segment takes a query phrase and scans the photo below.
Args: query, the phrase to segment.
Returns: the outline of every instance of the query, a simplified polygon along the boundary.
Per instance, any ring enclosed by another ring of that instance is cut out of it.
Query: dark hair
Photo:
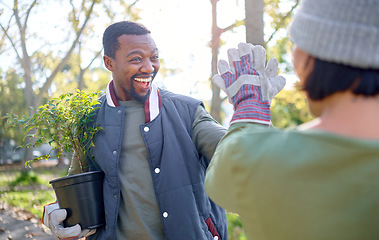
[[[355,95],[374,96],[379,94],[379,69],[365,69],[353,67],[341,64],[324,61],[316,58],[313,71],[305,82],[303,89],[308,95],[311,100],[320,100],[337,92],[345,91],[350,89]]]
[[[103,40],[104,54],[108,56],[108,57],[115,58],[115,54],[117,50],[118,50],[120,46],[118,40],[118,38],[122,35],[141,35],[150,34],[150,31],[143,25],[135,22],[127,21],[122,21],[113,24],[107,27],[103,35]]]

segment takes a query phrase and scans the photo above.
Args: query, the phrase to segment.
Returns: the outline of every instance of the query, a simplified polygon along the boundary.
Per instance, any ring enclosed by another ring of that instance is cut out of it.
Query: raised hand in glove
[[[281,76],[277,76],[278,62],[275,58],[270,59],[266,68],[266,51],[262,46],[245,43],[240,43],[237,49],[232,48],[228,50],[229,65],[225,60],[219,60],[218,64],[218,68],[220,75],[217,74],[212,77],[212,81],[226,93],[230,101],[234,106],[234,113],[230,123],[243,122],[254,122],[267,125],[271,125],[271,116],[270,107],[271,101],[276,94],[284,88],[286,82],[285,78]]]
[[[44,206],[43,220],[43,224],[49,228],[57,240],[75,240],[80,238],[89,236],[95,233],[97,229],[88,229],[82,230],[80,225],[78,224],[74,226],[63,228],[62,222],[66,219],[67,215],[67,211],[64,209],[60,209],[58,203],[54,203]]]

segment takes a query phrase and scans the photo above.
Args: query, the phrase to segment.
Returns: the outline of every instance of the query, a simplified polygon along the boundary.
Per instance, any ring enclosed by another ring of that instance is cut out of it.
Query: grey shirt
[[[147,151],[140,131],[139,126],[144,123],[145,118],[144,111],[144,105],[136,101],[119,101],[120,105],[125,107],[125,121],[122,146],[119,164],[119,171],[121,191],[121,199],[118,217],[118,223],[116,235],[117,240],[130,239],[150,239],[154,240],[165,239],[165,236],[162,223],[161,224],[158,205],[155,195],[150,170]]]

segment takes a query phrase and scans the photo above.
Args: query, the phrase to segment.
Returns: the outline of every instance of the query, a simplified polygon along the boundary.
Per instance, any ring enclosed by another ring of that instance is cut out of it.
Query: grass
[[[6,203],[8,206],[17,207],[16,209],[29,211],[35,218],[41,219],[43,212],[43,206],[47,204],[55,201],[55,194],[53,190],[38,190],[38,194],[36,191],[21,190],[23,191],[13,191],[5,192],[0,194],[0,201]]]
[[[24,210],[32,214],[36,218],[41,219],[43,211],[43,206],[56,200],[54,191],[49,183],[49,181],[56,178],[65,176],[67,173],[67,168],[47,167],[33,167],[30,171],[22,172],[22,165],[13,165],[11,166],[0,166],[0,204],[3,206],[11,207],[17,210]]]

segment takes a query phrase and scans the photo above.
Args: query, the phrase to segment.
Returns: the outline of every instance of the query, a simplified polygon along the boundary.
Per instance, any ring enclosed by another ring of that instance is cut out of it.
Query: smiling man
[[[150,92],[151,84],[154,78],[159,70],[160,66],[158,54],[158,50],[150,34],[145,34],[141,35],[122,35],[117,38],[118,42],[116,43],[111,39],[112,35],[108,38],[104,34],[104,45],[109,44],[115,44],[119,46],[117,52],[111,45],[103,57],[106,68],[113,73],[112,74],[114,82],[115,93],[119,101],[124,101],[135,100],[144,103]]]
[[[50,209],[49,219],[52,233],[59,232],[61,238],[86,236],[90,239],[175,239],[192,239],[196,240],[228,239],[225,211],[212,202],[205,193],[204,186],[205,171],[220,139],[225,133],[226,129],[219,125],[206,111],[200,101],[157,88],[153,81],[160,67],[157,47],[148,30],[143,26],[134,22],[124,21],[110,25],[103,34],[104,55],[103,60],[107,69],[112,72],[113,79],[109,82],[105,95],[100,98],[101,104],[95,121],[103,128],[96,136],[94,151],[95,164],[88,162],[91,170],[102,170],[105,174],[103,186],[106,226],[89,232],[77,226],[65,228],[58,223],[64,221],[55,214],[63,209]],[[75,174],[79,172],[78,160],[74,159],[70,168],[70,174]]]

